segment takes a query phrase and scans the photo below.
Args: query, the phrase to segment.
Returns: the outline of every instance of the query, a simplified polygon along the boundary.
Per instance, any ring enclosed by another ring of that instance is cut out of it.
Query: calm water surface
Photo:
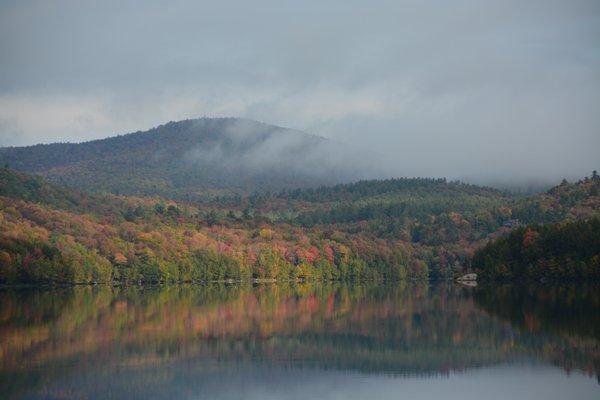
[[[141,288],[80,287],[56,290],[0,290],[0,398],[13,399],[432,399],[600,399],[600,288],[596,286],[510,286],[470,288],[455,284],[365,284],[292,284],[181,286]]]

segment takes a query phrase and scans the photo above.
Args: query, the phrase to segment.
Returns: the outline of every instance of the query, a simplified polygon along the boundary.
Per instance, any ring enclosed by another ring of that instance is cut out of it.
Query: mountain
[[[0,164],[18,170],[42,175],[51,182],[74,188],[98,192],[108,192],[132,195],[158,195],[182,199],[195,199],[221,193],[278,190],[336,183],[382,175],[374,166],[375,156],[363,150],[299,131],[269,125],[246,119],[222,118],[215,119],[203,118],[168,123],[146,131],[81,143],[59,143],[20,147],[0,148]]]

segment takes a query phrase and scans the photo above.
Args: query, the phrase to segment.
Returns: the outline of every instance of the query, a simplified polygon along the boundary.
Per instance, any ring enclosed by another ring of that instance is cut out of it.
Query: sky
[[[0,0],[0,147],[62,141],[78,142],[146,129],[169,121],[202,117],[243,117],[301,130],[376,151],[394,159],[400,176],[442,176],[483,182],[552,180],[581,177],[600,167],[600,0],[457,1],[285,1],[133,1]]]

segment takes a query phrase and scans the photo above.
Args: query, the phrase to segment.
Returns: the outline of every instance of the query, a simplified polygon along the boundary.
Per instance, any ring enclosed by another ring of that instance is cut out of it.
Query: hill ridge
[[[316,135],[242,118],[205,118],[169,122],[150,129],[79,143],[58,143],[19,147],[0,148],[0,163],[21,171],[40,174],[52,182],[82,190],[140,195],[160,195],[177,198],[200,198],[214,192],[245,192],[326,185],[374,177],[381,174],[373,165],[368,152]]]

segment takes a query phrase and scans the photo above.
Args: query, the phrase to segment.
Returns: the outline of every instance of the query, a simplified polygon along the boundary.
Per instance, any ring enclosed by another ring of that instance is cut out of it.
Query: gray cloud
[[[166,3],[156,1],[140,2],[3,1],[0,5],[0,145],[19,145],[55,141],[79,141],[147,128],[167,121],[202,116],[241,116],[299,129],[391,155],[395,160],[398,174],[443,176],[483,181],[512,178],[553,180],[584,175],[597,166],[600,141],[600,37],[600,3],[596,1],[484,1],[427,2],[415,1],[323,1],[319,2],[267,1],[252,2],[230,1],[207,3],[180,0]]]

